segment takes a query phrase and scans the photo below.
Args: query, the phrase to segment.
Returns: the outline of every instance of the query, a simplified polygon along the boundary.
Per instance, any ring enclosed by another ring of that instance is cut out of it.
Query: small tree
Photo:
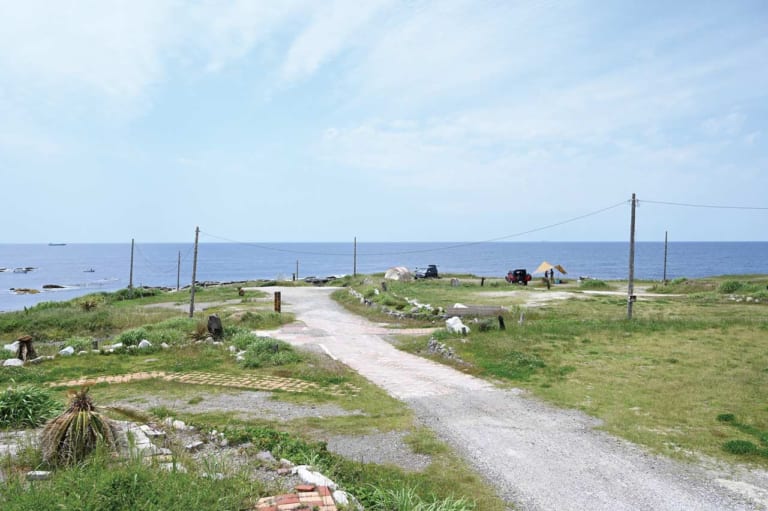
[[[111,450],[116,450],[116,433],[115,428],[111,421],[97,411],[88,393],[90,387],[84,387],[79,391],[71,391],[69,408],[62,414],[48,422],[44,428],[41,437],[41,443],[44,460],[53,465],[67,465],[82,461],[100,444],[104,444]]]

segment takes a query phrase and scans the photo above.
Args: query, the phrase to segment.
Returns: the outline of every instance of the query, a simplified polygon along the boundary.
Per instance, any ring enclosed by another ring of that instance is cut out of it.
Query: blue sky
[[[509,236],[508,240],[626,240],[629,232],[629,197],[638,195],[637,237],[641,240],[698,240],[767,240],[768,211],[679,207],[642,201],[768,207],[768,2],[685,2],[330,0],[198,2],[155,0],[57,2],[0,0],[0,178],[4,210],[0,242],[152,242],[192,240],[197,224],[210,241],[351,241],[476,241]],[[512,235],[584,215],[625,201],[602,214],[521,236]]]

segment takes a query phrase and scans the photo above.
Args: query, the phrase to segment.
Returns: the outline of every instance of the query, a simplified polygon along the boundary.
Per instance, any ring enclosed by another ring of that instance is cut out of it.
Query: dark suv
[[[514,283],[518,284],[527,285],[532,278],[531,274],[528,273],[526,269],[517,269],[513,270],[510,270],[504,279],[509,283]]]
[[[436,265],[428,265],[427,269],[420,268],[416,268],[414,274],[414,279],[427,278],[439,278],[438,271]]]

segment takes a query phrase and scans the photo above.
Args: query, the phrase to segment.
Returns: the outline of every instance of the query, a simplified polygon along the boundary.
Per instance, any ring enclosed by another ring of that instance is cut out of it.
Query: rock
[[[171,427],[172,427],[177,430],[183,431],[189,429],[185,423],[186,422],[184,422],[180,420],[173,420],[171,423]]]
[[[306,465],[301,465],[293,468],[292,472],[300,477],[300,479],[306,483],[313,484],[317,486],[327,486],[334,490],[338,487],[334,482],[318,472],[312,470]]]
[[[145,349],[151,347],[152,345],[148,340],[144,339],[140,341],[138,345],[139,349]]]
[[[19,345],[19,341],[14,341],[13,343],[4,345],[4,349],[15,353],[17,350]]]
[[[270,451],[260,451],[256,456],[257,459],[263,462],[272,463],[276,463],[277,461],[274,457]]]
[[[171,347],[167,344],[168,343],[163,342],[161,345],[162,350],[163,349],[167,349]]]
[[[44,361],[51,360],[52,360],[56,357],[52,356],[40,356],[31,360],[27,361],[31,364],[38,364]]]
[[[200,441],[194,441],[184,446],[185,450],[189,452],[193,452],[199,450],[204,444],[204,442]]]
[[[59,355],[66,356],[70,356],[75,353],[73,352],[75,351],[73,347],[69,346],[59,351]]]
[[[46,284],[41,287],[44,289],[64,289],[65,287],[66,286],[55,284]]]
[[[3,366],[10,367],[20,367],[24,365],[24,361],[14,358],[12,359],[8,359],[4,361]]]
[[[459,333],[463,335],[467,335],[471,330],[465,325],[464,325],[459,317],[455,316],[446,320],[446,327],[450,333]]]
[[[228,349],[231,353],[235,353],[237,350],[237,349],[234,345],[230,345],[228,348]]]
[[[220,319],[217,314],[213,314],[208,317],[207,328],[209,333],[216,339],[220,339],[223,334],[223,327]]]
[[[50,479],[52,472],[48,471],[28,471],[25,478],[29,481],[33,481],[46,480]]]

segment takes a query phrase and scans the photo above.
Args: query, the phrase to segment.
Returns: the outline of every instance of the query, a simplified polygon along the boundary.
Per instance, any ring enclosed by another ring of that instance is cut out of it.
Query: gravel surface
[[[423,423],[435,431],[469,461],[498,491],[507,502],[525,510],[738,510],[768,510],[768,478],[764,471],[748,471],[738,468],[715,471],[649,454],[639,447],[596,430],[597,420],[577,412],[560,410],[538,401],[515,389],[503,390],[453,369],[397,350],[387,340],[391,331],[348,312],[330,299],[331,288],[274,288],[282,292],[284,310],[295,313],[300,322],[285,326],[275,335],[297,345],[317,345],[396,397],[409,404]]]

